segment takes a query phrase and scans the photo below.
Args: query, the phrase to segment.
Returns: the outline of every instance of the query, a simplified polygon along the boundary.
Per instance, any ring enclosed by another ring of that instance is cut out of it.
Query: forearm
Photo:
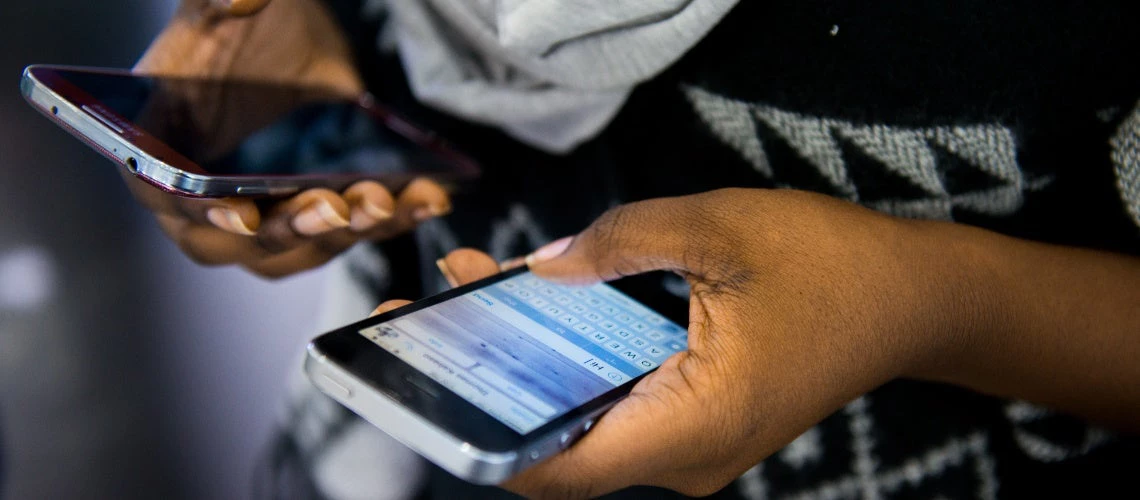
[[[935,236],[948,261],[960,267],[951,273],[958,279],[950,281],[974,317],[951,333],[951,357],[933,373],[923,375],[995,395],[1028,400],[1133,432],[1140,431],[1140,258],[1019,240],[968,227],[937,223],[924,229]]]

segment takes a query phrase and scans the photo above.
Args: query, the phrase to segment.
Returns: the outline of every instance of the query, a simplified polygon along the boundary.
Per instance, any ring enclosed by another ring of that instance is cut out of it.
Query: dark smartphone
[[[591,427],[598,417],[628,394],[633,385],[672,355],[687,348],[687,303],[661,287],[662,272],[628,278],[609,284],[573,287],[548,282],[521,268],[469,284],[320,336],[310,344],[305,369],[312,382],[321,390],[428,459],[452,473],[473,483],[496,484],[564,449]]]
[[[438,136],[404,119],[367,95],[350,97],[326,89],[289,86],[263,82],[153,77],[117,70],[32,65],[24,71],[20,89],[29,103],[64,128],[141,179],[165,191],[187,197],[285,196],[314,186],[340,190],[361,179],[375,179],[395,191],[415,177],[428,177],[447,185],[455,185],[480,174],[475,161]]]

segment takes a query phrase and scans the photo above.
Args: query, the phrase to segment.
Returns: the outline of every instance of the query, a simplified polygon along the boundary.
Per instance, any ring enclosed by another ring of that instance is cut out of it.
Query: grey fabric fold
[[[471,120],[499,127],[522,141],[550,152],[565,152],[600,132],[611,120],[636,85],[660,73],[704,37],[738,0],[389,0],[398,48],[414,93],[422,102]]]

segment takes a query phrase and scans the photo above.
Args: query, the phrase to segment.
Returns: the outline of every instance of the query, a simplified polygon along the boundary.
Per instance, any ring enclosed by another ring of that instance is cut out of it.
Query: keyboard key
[[[509,291],[513,291],[519,287],[518,283],[517,283],[512,280],[510,281],[505,281],[499,284],[499,288]]]
[[[635,321],[633,317],[625,313],[621,313],[617,315],[616,314],[615,319],[623,323],[627,324],[631,323]]]
[[[571,294],[576,297],[580,299],[585,299],[590,297],[589,293],[584,289],[579,288],[572,291]]]
[[[556,318],[561,315],[565,312],[560,308],[554,305],[550,305],[545,308],[542,311],[546,314],[554,318]]]
[[[679,352],[685,350],[685,346],[679,342],[675,341],[672,341],[667,344],[668,348],[676,352]]]
[[[617,352],[621,351],[625,346],[618,342],[612,340],[605,344],[606,348],[612,351]]]
[[[519,289],[514,292],[516,296],[528,300],[536,295],[530,290],[528,289]]]
[[[605,305],[600,308],[603,313],[609,316],[613,316],[619,313],[620,311],[619,309],[611,305]]]
[[[586,304],[592,307],[600,307],[605,303],[596,297],[590,297],[585,300]]]
[[[599,327],[605,330],[614,330],[617,326],[617,324],[611,321],[607,320],[603,320],[598,323]]]
[[[614,332],[614,336],[615,335],[621,338],[626,339],[630,338],[632,336],[632,332],[629,331],[625,329],[619,329]]]
[[[650,327],[646,324],[642,322],[634,322],[629,326],[634,330],[638,332],[643,332],[647,331]]]
[[[580,334],[587,335],[592,333],[596,330],[587,323],[579,323],[573,327],[575,331],[579,332]]]
[[[628,349],[627,349],[619,353],[619,357],[623,359],[628,361],[635,362],[643,357],[638,353]]]
[[[557,295],[557,290],[552,287],[548,286],[543,286],[538,289],[541,294],[550,297]]]
[[[570,296],[564,295],[560,295],[554,299],[556,303],[565,306],[570,304],[574,300]]]
[[[646,322],[652,325],[656,326],[660,326],[665,324],[666,320],[660,316],[656,315],[650,315],[645,318]]]
[[[646,358],[642,358],[635,363],[642,368],[647,370],[652,369],[658,366],[658,364]]]
[[[601,322],[604,318],[597,313],[590,311],[583,316],[588,320],[592,322]]]
[[[649,345],[649,342],[641,338],[634,338],[629,341],[632,346],[640,348],[644,348]]]
[[[589,309],[583,305],[579,303],[575,303],[570,306],[570,309],[574,312],[578,314],[584,314],[590,311]]]
[[[531,277],[523,280],[523,284],[527,286],[532,288],[540,286],[542,283],[537,277]]]
[[[601,332],[596,332],[590,337],[593,342],[600,343],[604,343],[609,340],[609,336]]]
[[[666,337],[664,333],[658,330],[654,330],[646,334],[645,335],[647,339],[657,342],[660,341]]]
[[[666,350],[658,346],[650,345],[644,349],[645,353],[654,358],[660,358],[669,353]]]
[[[580,321],[575,317],[569,314],[564,314],[558,318],[558,322],[571,326],[578,324]]]
[[[537,308],[541,308],[547,305],[548,303],[547,301],[539,297],[535,297],[529,300],[530,303]]]

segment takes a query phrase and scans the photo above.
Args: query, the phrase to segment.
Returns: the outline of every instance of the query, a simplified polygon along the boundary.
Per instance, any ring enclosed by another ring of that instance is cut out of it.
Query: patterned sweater
[[[841,2],[820,0],[756,0],[739,3],[703,41],[661,75],[638,87],[602,134],[566,155],[552,156],[520,145],[496,130],[465,123],[417,105],[398,75],[398,63],[379,54],[362,57],[375,93],[474,152],[486,167],[484,176],[455,197],[453,215],[427,223],[411,236],[354,252],[344,263],[373,303],[389,297],[419,297],[445,287],[432,262],[459,245],[483,248],[499,259],[524,254],[555,237],[577,232],[609,206],[634,200],[699,192],[727,186],[804,189],[820,192],[903,217],[951,220],[1029,239],[1140,254],[1140,65],[1135,64],[1140,6],[1134,2],[1028,1]],[[717,497],[731,498],[951,498],[1094,497],[1113,491],[1137,491],[1133,482],[1140,442],[1028,403],[1002,400],[954,387],[905,380],[889,383],[848,405],[751,470]],[[341,432],[366,424],[312,397],[301,398],[284,433],[275,482],[286,476],[318,497],[322,490],[306,482]],[[469,486],[433,468],[418,494],[423,498],[499,497],[504,491]],[[616,496],[675,496],[642,487]],[[664,286],[686,294],[682,283],[668,282]],[[368,42],[367,30],[354,32]]]

